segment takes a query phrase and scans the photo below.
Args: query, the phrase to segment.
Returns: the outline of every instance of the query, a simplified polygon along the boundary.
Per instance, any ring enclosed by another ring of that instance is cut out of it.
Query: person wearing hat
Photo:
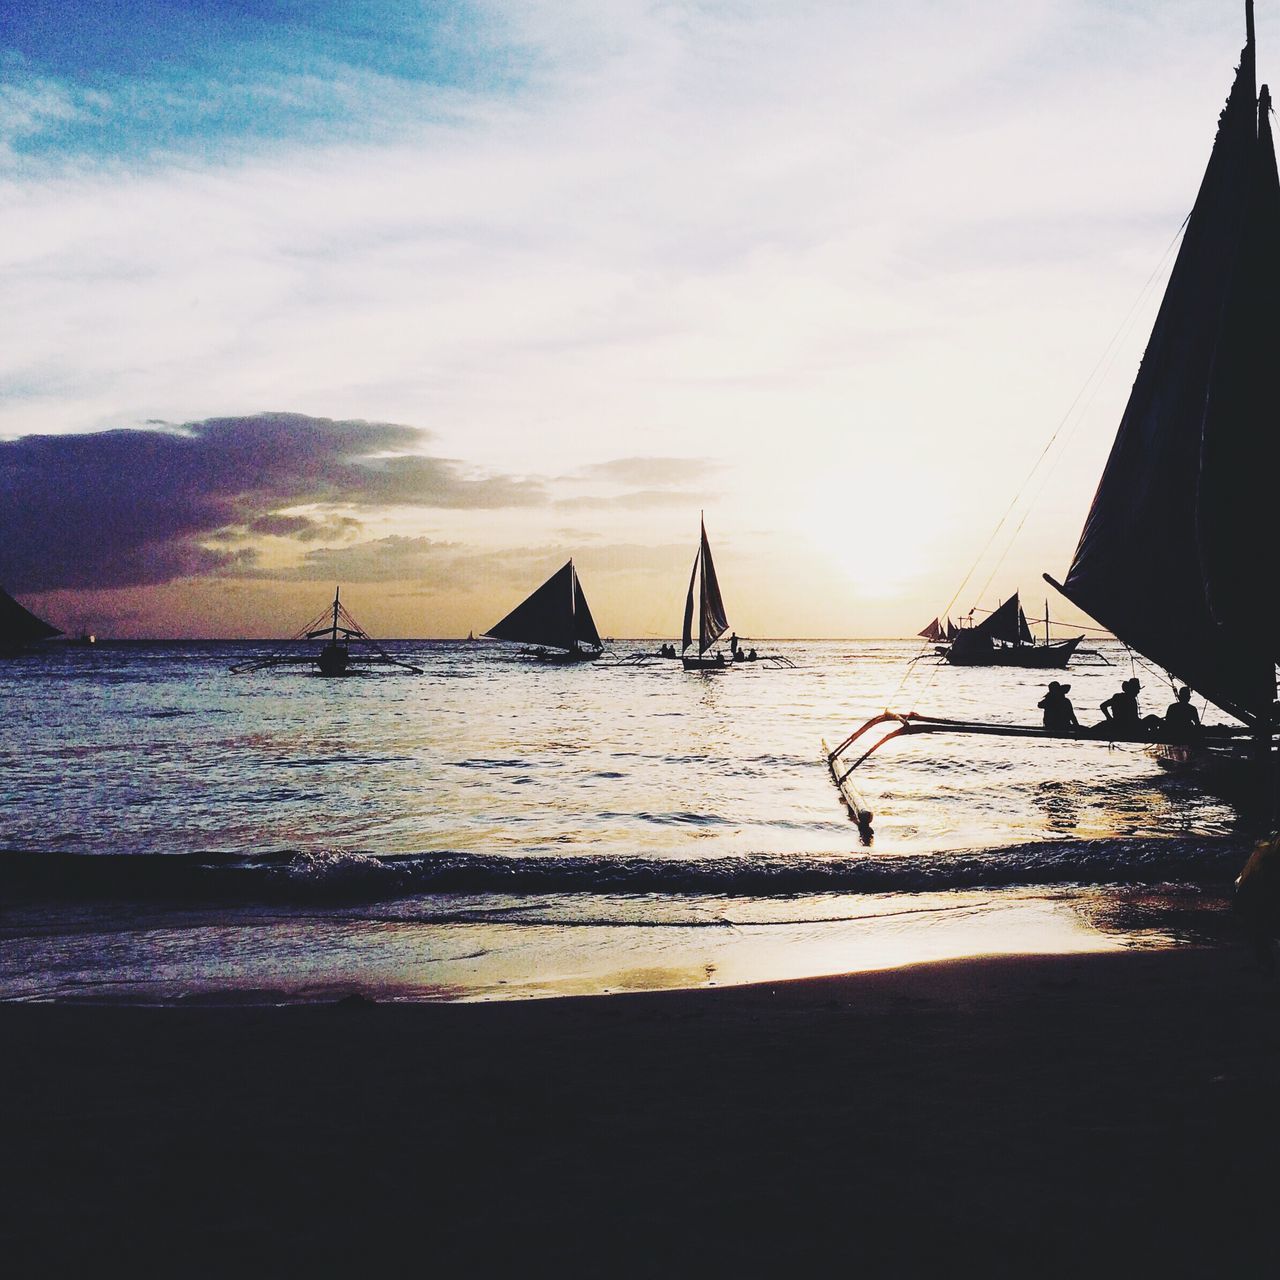
[[[1051,680],[1045,697],[1037,704],[1043,711],[1043,722],[1046,729],[1057,732],[1064,732],[1080,728],[1071,702],[1067,696],[1071,687]]]
[[[1142,687],[1138,678],[1134,677],[1123,681],[1121,690],[1101,704],[1105,719],[1095,730],[1111,737],[1146,737],[1157,735],[1164,722],[1156,715],[1141,717],[1138,706],[1138,694]]]

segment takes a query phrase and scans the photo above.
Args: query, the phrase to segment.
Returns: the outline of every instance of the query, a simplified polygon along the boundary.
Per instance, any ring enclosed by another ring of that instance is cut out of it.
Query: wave
[[[94,854],[0,851],[0,901],[65,900],[147,900],[173,904],[370,902],[432,894],[512,895],[579,894],[775,897],[833,893],[876,894],[1055,885],[1230,884],[1248,854],[1248,844],[1238,839],[1177,838],[1034,842],[958,853],[902,856],[758,854],[688,859],[624,856],[494,855],[453,852],[384,855],[340,850],[262,854]]]

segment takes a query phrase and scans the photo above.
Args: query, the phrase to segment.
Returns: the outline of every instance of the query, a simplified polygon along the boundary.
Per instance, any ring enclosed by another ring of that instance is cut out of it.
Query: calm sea
[[[778,642],[760,646],[796,663],[698,676],[665,661],[632,666],[622,659],[657,642],[617,641],[618,662],[543,668],[483,642],[396,642],[387,647],[426,672],[328,681],[293,669],[234,676],[228,666],[268,647],[232,642],[71,646],[0,664],[0,937],[0,998],[318,1000],[357,989],[384,998],[481,998],[784,978],[977,952],[1084,949],[1164,943],[1226,928],[1225,895],[1255,835],[1230,807],[1166,771],[1141,747],[935,736],[894,741],[859,771],[877,822],[869,845],[846,816],[820,751],[883,707],[1035,724],[1045,673],[939,667],[912,642]],[[1098,720],[1097,706],[1134,670],[1123,647],[1105,642],[1093,664],[1067,674],[1081,721]],[[1159,678],[1142,669],[1144,711],[1162,711],[1171,695]]]

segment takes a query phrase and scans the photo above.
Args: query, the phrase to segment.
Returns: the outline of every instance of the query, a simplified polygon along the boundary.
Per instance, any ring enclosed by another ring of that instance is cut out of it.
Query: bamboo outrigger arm
[[[1040,726],[977,722],[929,716],[914,712],[900,713],[887,710],[865,722],[832,750],[827,751],[827,764],[834,782],[859,825],[869,831],[872,815],[852,781],[852,775],[868,758],[893,739],[909,734],[944,733],[1113,744],[1120,743],[1153,746],[1169,741],[1156,734],[1144,731],[1137,733],[1102,732],[1106,726],[1091,730],[1057,731]],[[1254,731],[1246,726],[1215,726],[1204,726],[1195,740],[1201,745],[1222,744],[1252,736]],[[885,725],[895,726],[874,740],[872,745],[846,765],[844,758],[852,746],[872,730]]]
[[[1165,740],[1148,732],[1133,733],[1105,733],[1098,730],[1059,731],[1032,725],[1015,725],[961,720],[929,716],[914,712],[901,713],[886,711],[865,722],[827,755],[838,784],[887,742],[904,734],[945,733],[1102,743],[1130,743],[1140,745],[1156,745]],[[872,729],[887,723],[897,724],[895,729],[876,740],[873,745],[842,770],[836,768],[836,763],[856,741]],[[1217,742],[1247,737],[1254,732],[1246,726],[1205,726],[1196,741]]]

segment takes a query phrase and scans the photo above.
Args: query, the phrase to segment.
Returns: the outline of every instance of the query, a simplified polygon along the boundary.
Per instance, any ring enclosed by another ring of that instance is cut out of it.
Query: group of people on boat
[[[731,661],[735,663],[759,661],[757,651],[754,647],[745,651],[741,648],[737,635],[732,633],[729,644]],[[664,643],[659,650],[659,656],[666,658],[675,658],[679,656],[675,645],[671,643]],[[728,665],[723,652],[718,650],[710,660],[719,666]]]
[[[1104,719],[1090,728],[1080,725],[1069,697],[1070,685],[1052,681],[1038,705],[1043,712],[1043,727],[1057,733],[1087,733],[1100,737],[1146,738],[1175,743],[1187,743],[1195,740],[1201,729],[1199,714],[1191,702],[1191,689],[1182,686],[1162,717],[1155,715],[1141,716],[1137,697],[1142,687],[1136,676],[1123,681],[1120,690],[1100,704]]]

